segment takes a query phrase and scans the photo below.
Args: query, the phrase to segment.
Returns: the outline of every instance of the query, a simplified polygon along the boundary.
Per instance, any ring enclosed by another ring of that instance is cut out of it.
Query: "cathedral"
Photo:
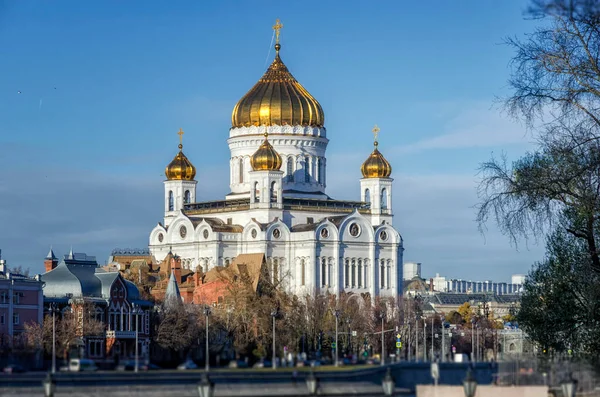
[[[305,294],[350,292],[375,296],[396,297],[402,293],[403,240],[399,233],[393,226],[391,166],[378,149],[377,126],[372,130],[375,134],[374,148],[361,167],[360,196],[358,201],[336,200],[326,195],[327,173],[326,150],[328,143],[324,112],[320,104],[292,75],[280,57],[279,31],[282,26],[278,20],[275,26],[275,57],[265,73],[233,108],[228,143],[231,155],[229,181],[230,191],[223,200],[196,202],[196,168],[183,152],[181,128],[179,151],[166,168],[164,186],[164,219],[149,234],[149,250],[156,260],[162,261],[171,251],[179,256],[184,268],[206,272],[217,266],[227,266],[240,254],[260,253],[266,255],[270,278],[286,291],[299,295]]]

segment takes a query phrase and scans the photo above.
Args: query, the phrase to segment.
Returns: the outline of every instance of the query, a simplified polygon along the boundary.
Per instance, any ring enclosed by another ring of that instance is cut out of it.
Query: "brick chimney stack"
[[[433,278],[430,278],[430,292],[434,292],[434,285]]]

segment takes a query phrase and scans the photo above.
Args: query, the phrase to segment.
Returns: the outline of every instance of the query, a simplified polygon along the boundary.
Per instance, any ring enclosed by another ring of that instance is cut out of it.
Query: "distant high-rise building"
[[[410,280],[416,277],[421,277],[421,263],[411,262],[405,262],[403,266],[403,279],[406,280]]]

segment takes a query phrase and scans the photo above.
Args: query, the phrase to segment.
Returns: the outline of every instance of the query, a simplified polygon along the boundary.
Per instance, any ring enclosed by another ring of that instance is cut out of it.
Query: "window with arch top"
[[[310,160],[309,157],[305,157],[304,165],[305,177],[305,183],[310,183],[310,172],[309,168],[310,164]]]
[[[365,189],[365,197],[364,199],[365,203],[370,204],[371,202],[370,191],[369,189]]]
[[[255,197],[254,201],[257,202],[259,202],[260,198],[260,191],[258,186],[258,182],[255,182],[254,185],[254,191]]]
[[[174,209],[174,202],[173,191],[169,191],[168,196],[168,209],[169,211],[173,211]]]
[[[191,195],[190,190],[186,190],[184,194],[184,204],[189,204],[191,200]]]
[[[242,157],[240,160],[239,158],[239,183],[243,183],[244,181],[244,161]]]
[[[271,184],[270,192],[270,196],[271,202],[277,202],[277,188],[276,183],[274,180]]]
[[[381,191],[381,208],[383,209],[387,209],[388,207],[387,193],[387,189],[385,188],[384,187]]]
[[[291,155],[290,157],[288,157],[286,169],[287,177],[288,182],[294,182],[294,159]]]

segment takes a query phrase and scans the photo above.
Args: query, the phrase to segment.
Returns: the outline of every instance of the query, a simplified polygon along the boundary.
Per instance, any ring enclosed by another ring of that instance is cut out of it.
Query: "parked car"
[[[11,364],[5,367],[4,366],[3,372],[8,374],[17,373],[22,373],[26,372],[26,369],[23,367],[17,364]]]
[[[248,364],[246,361],[242,360],[233,360],[229,362],[228,367],[231,368],[248,368]]]
[[[71,359],[69,362],[69,371],[76,372],[98,371],[98,368],[93,360],[87,359]]]
[[[115,369],[117,371],[134,371],[135,369],[135,360],[131,360],[129,361],[125,361],[118,365]],[[151,363],[146,363],[142,361],[138,362],[138,370],[141,371],[156,370],[161,369],[160,367],[156,365]]]
[[[191,360],[187,360],[183,363],[181,364],[176,368],[179,370],[185,370],[198,369],[198,366]]]

